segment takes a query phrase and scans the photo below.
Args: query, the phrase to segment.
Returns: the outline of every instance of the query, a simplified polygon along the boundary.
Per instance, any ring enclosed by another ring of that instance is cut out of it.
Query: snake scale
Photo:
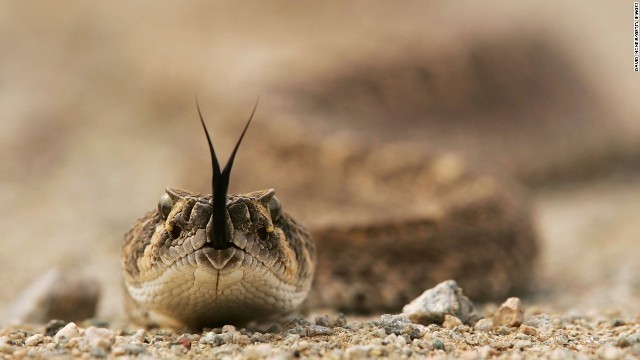
[[[502,191],[499,185],[485,178],[464,176],[442,191],[445,201],[418,216],[397,219],[391,210],[370,221],[317,226],[309,231],[285,212],[273,189],[257,191],[241,195],[227,195],[230,173],[237,150],[253,117],[252,113],[225,167],[221,170],[199,107],[200,119],[209,144],[213,168],[212,195],[203,195],[167,187],[156,208],[139,219],[125,236],[122,251],[122,265],[128,315],[137,323],[149,326],[198,328],[242,323],[277,316],[299,308],[331,307],[338,310],[352,312],[395,311],[436,282],[451,278],[457,280],[473,299],[496,299],[527,288],[532,273],[537,247],[526,204],[513,191]],[[408,187],[390,192],[390,199],[400,199],[400,204],[407,203],[400,194],[412,190]],[[425,160],[419,160],[414,167],[432,169]],[[350,212],[345,201],[344,216]],[[389,207],[399,207],[389,201]],[[412,168],[411,177],[417,176]]]

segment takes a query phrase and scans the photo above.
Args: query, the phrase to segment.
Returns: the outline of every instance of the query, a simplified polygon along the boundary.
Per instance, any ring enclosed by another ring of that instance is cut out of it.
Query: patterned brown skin
[[[460,187],[456,190],[460,195],[451,202],[440,202],[438,209],[434,214],[402,219],[335,226],[325,226],[311,230],[317,248],[318,264],[313,287],[304,308],[328,307],[345,312],[367,313],[376,312],[396,312],[424,291],[445,280],[455,279],[472,301],[503,300],[510,296],[524,293],[531,288],[537,255],[539,250],[527,202],[511,191],[493,191],[483,187]]]
[[[273,189],[238,195],[228,195],[226,205],[227,239],[232,243],[228,249],[216,249],[212,247],[212,217],[211,196],[195,194],[185,191],[168,188],[158,203],[158,209],[148,213],[135,224],[125,237],[122,253],[122,266],[127,297],[126,306],[129,315],[135,322],[149,326],[201,328],[229,323],[240,324],[250,320],[272,317],[293,310],[305,299],[310,288],[315,268],[315,248],[307,231],[283,211]]]

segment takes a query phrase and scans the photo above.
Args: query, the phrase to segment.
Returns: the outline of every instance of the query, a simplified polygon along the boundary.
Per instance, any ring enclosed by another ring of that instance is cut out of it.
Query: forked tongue
[[[226,206],[227,194],[231,170],[238,149],[255,113],[259,101],[257,101],[249,118],[222,172],[211,139],[206,126],[199,106],[196,98],[196,103],[200,120],[206,135],[210,151],[213,171],[212,178],[212,218],[213,224],[211,231],[210,238],[213,239],[213,248],[221,250],[229,248],[232,243],[227,239]]]

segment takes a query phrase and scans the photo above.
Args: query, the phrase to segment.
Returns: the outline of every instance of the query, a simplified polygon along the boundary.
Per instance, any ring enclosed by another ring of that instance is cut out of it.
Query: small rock
[[[187,350],[191,349],[192,344],[190,340],[184,337],[182,337],[177,339],[177,343],[181,345],[187,349]],[[245,335],[244,335],[242,336],[247,336]]]
[[[380,319],[380,324],[384,329],[387,334],[394,334],[398,335],[402,334],[407,327],[413,325],[410,320],[403,316],[397,315],[383,314]]]
[[[397,315],[383,314],[380,318],[380,325],[384,330],[386,334],[404,335],[408,335],[412,339],[420,337],[420,331],[418,327],[414,324],[406,317],[402,315]]]
[[[12,305],[10,313],[15,316],[14,320],[23,323],[44,323],[52,319],[62,319],[68,321],[80,321],[95,316],[100,292],[100,287],[95,279],[81,277],[77,274],[56,269],[52,269],[37,279],[24,290]]]
[[[265,341],[264,336],[263,334],[259,332],[255,332],[251,337],[250,339],[251,343],[256,343],[263,342]]]
[[[80,336],[80,332],[76,324],[72,322],[70,322],[56,333],[54,337],[55,340],[59,340],[63,337],[67,339],[75,338]]]
[[[213,346],[220,346],[224,344],[228,344],[232,342],[233,336],[231,333],[216,334],[213,332],[209,332],[200,339],[199,343],[204,343],[209,344]]]
[[[439,350],[445,350],[445,346],[443,341],[437,338],[434,338],[432,342],[434,349]]]
[[[115,341],[115,335],[113,331],[109,329],[103,328],[90,327],[85,330],[84,334],[83,339],[88,344],[90,348],[99,348],[105,350],[109,350]]]
[[[328,335],[332,334],[333,333],[332,329],[324,326],[316,325],[309,325],[307,328],[307,336]]]
[[[338,327],[342,327],[347,324],[346,317],[344,314],[340,313],[335,317],[330,317],[326,315],[316,317],[315,320],[315,324],[318,325],[327,327],[331,328]]]
[[[570,341],[570,340],[566,335],[562,333],[558,333],[555,337],[554,339],[558,345],[565,346],[569,345]]]
[[[48,322],[45,328],[45,335],[48,336],[53,336],[62,328],[67,324],[65,321],[55,319]]]
[[[222,328],[222,332],[224,333],[228,333],[233,334],[237,332],[235,326],[231,325],[224,325]]]
[[[328,327],[332,327],[333,323],[332,322],[327,315],[322,315],[324,316],[319,316],[315,318],[315,324],[318,325]]]
[[[36,346],[44,342],[44,335],[40,334],[36,334],[31,336],[25,340],[25,345],[28,346],[33,347],[31,346]]]
[[[145,341],[145,337],[146,333],[144,329],[139,329],[132,335],[131,336],[131,340],[135,342],[142,343]]]
[[[540,314],[527,319],[524,324],[535,328],[539,331],[548,331],[553,330],[554,326],[552,321],[548,315],[544,314]]]
[[[247,346],[249,343],[250,345],[250,338],[246,335],[238,333],[235,333],[232,338],[232,342],[235,344],[236,344],[243,346]]]
[[[531,336],[536,336],[538,332],[534,327],[523,324],[519,327],[518,331],[524,334]]]
[[[500,335],[508,335],[512,333],[514,329],[510,327],[502,325],[496,328],[494,323],[494,328],[496,333]]]
[[[500,326],[502,325],[512,327],[516,327],[520,326],[523,322],[524,318],[524,308],[520,299],[516,297],[511,297],[506,300],[499,308],[493,318],[494,326]]]
[[[456,317],[448,314],[444,314],[444,320],[442,326],[447,329],[452,329],[457,326],[463,325],[462,321]]]
[[[409,318],[412,322],[426,325],[434,323],[437,324],[442,324],[446,314],[455,316],[464,323],[468,321],[473,310],[473,305],[469,299],[463,294],[462,290],[454,280],[447,280],[428,290],[405,306],[402,313]]]
[[[478,320],[475,326],[474,325],[474,329],[478,331],[487,332],[491,331],[494,327],[493,319],[489,318],[484,318],[479,320]]]
[[[335,319],[334,323],[334,327],[345,327],[347,324],[347,319],[344,313],[339,313]]]

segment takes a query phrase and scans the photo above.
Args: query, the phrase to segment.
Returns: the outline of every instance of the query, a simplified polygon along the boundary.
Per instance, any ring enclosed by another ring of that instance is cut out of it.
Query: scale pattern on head
[[[213,249],[225,249],[231,246],[229,239],[227,239],[225,212],[227,195],[230,176],[231,171],[236,154],[240,144],[249,126],[257,108],[258,102],[257,101],[249,118],[223,170],[221,171],[212,141],[204,121],[197,99],[196,104],[201,123],[205,132],[209,147],[211,156],[213,174],[212,175],[212,203],[213,211],[212,215],[213,223],[211,238],[213,239]]]

